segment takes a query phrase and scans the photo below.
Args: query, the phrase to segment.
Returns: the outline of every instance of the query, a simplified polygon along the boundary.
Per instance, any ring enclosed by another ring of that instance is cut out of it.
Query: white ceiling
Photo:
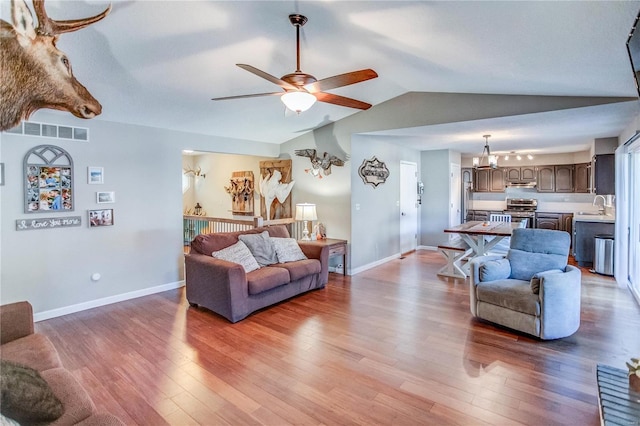
[[[302,31],[301,69],[319,79],[363,68],[374,68],[380,78],[331,91],[376,105],[410,91],[507,94],[637,97],[625,43],[640,6],[640,1],[471,1],[404,2],[396,1],[113,1],[113,12],[102,21],[78,32],[61,35],[58,46],[70,56],[75,75],[103,105],[103,114],[95,119],[135,124],[279,144],[322,122],[338,120],[359,111],[319,102],[300,116],[285,113],[278,96],[214,102],[209,98],[276,91],[280,88],[235,66],[245,62],[278,77],[295,70],[295,30],[288,21],[289,13],[302,13],[310,19]],[[639,112],[638,102],[477,122],[449,124],[389,133],[419,149],[434,140],[465,152],[476,154],[484,132],[497,135],[490,140],[493,150],[510,151],[509,139],[527,140],[544,149],[566,145],[568,151],[584,149],[585,138],[616,136]],[[72,19],[99,13],[109,1],[47,1],[46,8],[53,19]],[[2,18],[8,20],[9,1],[0,0]]]

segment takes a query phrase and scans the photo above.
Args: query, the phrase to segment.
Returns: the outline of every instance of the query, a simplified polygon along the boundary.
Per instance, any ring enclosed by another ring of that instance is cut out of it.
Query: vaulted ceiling
[[[289,13],[302,13],[310,19],[301,32],[301,69],[319,79],[363,68],[375,69],[380,78],[331,91],[376,105],[409,92],[438,92],[578,96],[638,97],[625,44],[640,6],[640,1],[470,1],[157,1],[113,1],[112,13],[104,20],[78,32],[62,35],[57,45],[70,56],[75,75],[103,105],[103,113],[97,119],[280,144],[328,121],[336,121],[360,111],[319,102],[301,115],[287,114],[277,96],[213,102],[210,98],[280,90],[277,86],[235,66],[245,62],[277,77],[295,71],[295,31],[288,19]],[[571,128],[581,132],[581,144],[585,138],[616,136],[638,112],[638,103],[634,101],[586,111],[568,111],[549,116],[496,121],[494,126],[523,126],[546,141]],[[70,19],[96,14],[106,7],[109,1],[46,1],[46,8],[53,19]],[[446,141],[460,131],[478,131],[478,139],[493,123],[469,123],[396,133],[420,144],[434,137]],[[9,20],[9,1],[0,0],[2,19]]]

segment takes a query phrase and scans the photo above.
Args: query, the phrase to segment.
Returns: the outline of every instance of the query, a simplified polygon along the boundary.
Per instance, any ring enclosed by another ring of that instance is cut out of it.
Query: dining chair
[[[512,217],[508,214],[490,214],[489,221],[494,222],[494,221],[505,222],[511,222]]]

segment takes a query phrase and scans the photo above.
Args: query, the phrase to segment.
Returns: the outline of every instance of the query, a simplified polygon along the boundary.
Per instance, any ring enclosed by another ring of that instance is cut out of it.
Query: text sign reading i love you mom
[[[53,218],[25,219],[16,220],[16,230],[48,229],[66,227],[81,226],[81,216],[71,216],[73,217]]]

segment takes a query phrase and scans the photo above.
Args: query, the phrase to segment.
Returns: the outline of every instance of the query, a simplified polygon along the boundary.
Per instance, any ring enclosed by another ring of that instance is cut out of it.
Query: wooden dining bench
[[[441,252],[447,261],[447,264],[437,272],[437,275],[465,279],[468,275],[462,267],[461,262],[471,254],[473,250],[460,238],[456,238],[442,243],[437,246],[438,250]]]

